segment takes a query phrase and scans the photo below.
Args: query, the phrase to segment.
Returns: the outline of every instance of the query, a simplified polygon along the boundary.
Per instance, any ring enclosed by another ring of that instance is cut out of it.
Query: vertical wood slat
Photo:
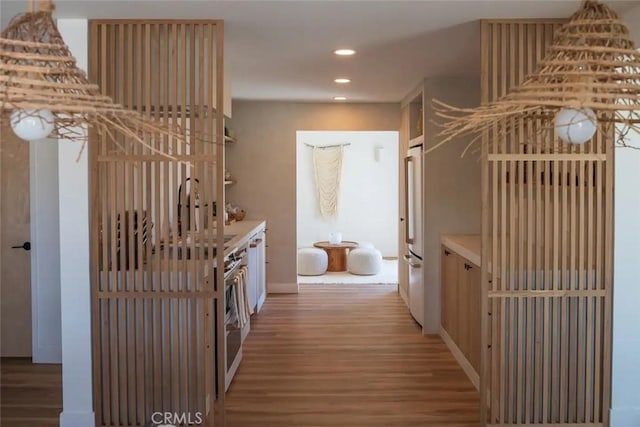
[[[90,27],[90,42],[91,50],[96,53],[90,59],[91,63],[90,67],[91,71],[90,79],[95,82],[100,80],[99,57],[102,53],[100,50],[101,45],[100,34],[97,27]],[[97,148],[92,143],[88,148],[89,165],[91,169],[89,174],[90,202],[95,207],[95,198],[98,192],[100,180],[96,162]],[[91,303],[92,323],[92,336],[97,338],[96,343],[93,347],[93,351],[95,355],[102,355],[103,348],[102,344],[102,329],[100,323],[93,319],[100,318],[100,301],[92,297]],[[100,239],[93,238],[90,243],[91,247],[90,260],[91,260],[90,273],[92,280],[96,281],[101,270],[99,267],[103,259],[101,256],[102,243]],[[99,364],[93,364],[92,369],[92,378],[95,389],[104,392],[101,368]],[[90,229],[101,229],[101,224],[100,211],[97,209],[92,209],[90,213]],[[99,420],[103,418],[103,406],[98,396],[94,394],[94,398],[93,405],[96,416]],[[96,134],[90,136],[92,140],[96,140]],[[98,140],[98,144],[102,141]]]
[[[145,409],[146,405],[146,368],[144,352],[145,328],[144,306],[144,301],[136,300],[134,320],[136,327],[135,351],[136,357],[136,370],[137,422],[142,423],[146,416]],[[131,50],[135,60],[132,73],[135,78],[135,95],[133,96],[131,109],[136,104],[140,105],[143,98],[143,57],[144,53],[142,47],[143,26],[137,25],[131,25],[135,29],[136,39],[135,48]],[[140,291],[144,289],[144,275],[142,266],[144,261],[145,245],[142,238],[138,238],[137,242],[138,258],[137,256],[138,268],[136,272],[136,283],[133,290]],[[132,165],[137,175],[135,180],[136,198],[136,205],[141,207],[142,212],[146,211],[143,201],[143,187],[142,164],[138,162]],[[141,147],[136,147],[135,153],[141,154]],[[137,375],[142,371],[145,375]],[[141,221],[140,216],[137,220]]]
[[[608,422],[608,415],[611,397],[611,356],[612,312],[613,270],[613,210],[614,160],[612,144],[610,142],[613,138],[614,129],[611,129],[609,134],[602,136],[606,151],[604,196],[605,200],[604,213],[605,228],[604,241],[604,263],[603,288],[606,293],[603,303],[604,307],[603,341],[603,348],[602,363],[603,367],[602,390],[602,404],[605,422]]]
[[[202,208],[196,215],[193,206],[188,207],[190,244],[177,237],[177,188],[186,177],[201,178],[202,195],[224,198],[214,191],[214,174],[222,174],[212,156],[221,150],[206,148],[215,144],[192,142],[188,149],[167,138],[148,137],[148,142],[188,157],[190,166],[155,156],[148,148],[130,144],[120,136],[115,142],[100,138],[97,144],[90,144],[92,207],[92,257],[94,378],[97,426],[145,425],[156,410],[192,413],[210,411],[216,395],[212,387],[205,391],[205,383],[214,384],[216,351],[224,355],[224,349],[213,346],[213,305],[223,293],[212,294],[213,286],[207,287],[200,283],[205,276],[213,277],[213,253],[194,243],[203,235],[209,242],[211,231],[194,226],[205,223],[206,212]],[[90,76],[100,83],[102,91],[119,103],[156,119],[189,128],[211,141],[214,132],[223,132],[221,101],[212,107],[213,94],[221,95],[222,21],[172,21],[98,20],[91,22]],[[170,292],[191,291],[191,297],[172,297]],[[221,242],[225,231],[221,227],[216,232]],[[151,297],[156,292],[169,292],[164,297]],[[140,296],[131,292],[146,292],[150,297]],[[208,327],[211,338],[201,336]],[[215,41],[220,49],[209,48]],[[207,39],[215,30],[215,40]],[[205,372],[212,378],[204,380]]]
[[[605,159],[596,161],[567,157],[559,161],[544,161],[509,158],[508,154],[544,153],[566,148],[561,143],[533,132],[539,122],[520,126],[506,138],[497,138],[496,128],[485,135],[483,147],[487,154],[502,154],[500,160],[489,161],[483,150],[483,253],[483,304],[493,313],[483,323],[484,343],[493,343],[492,351],[483,351],[481,383],[487,390],[481,390],[482,402],[490,407],[489,425],[606,425],[610,391],[609,382],[611,310],[612,172],[611,135],[598,134],[593,143],[569,151],[578,154],[605,153]],[[560,21],[502,21],[482,21],[482,83],[483,103],[497,98],[520,82],[544,54]],[[544,296],[544,290],[573,290],[575,297]],[[542,292],[529,296],[508,296],[514,290]],[[604,289],[604,296],[589,296],[580,293]],[[490,295],[493,290],[502,291],[499,297]],[[537,138],[537,145],[523,140]],[[492,279],[489,264],[495,268]]]
[[[487,405],[487,391],[490,386],[488,379],[492,377],[492,369],[489,362],[492,349],[490,349],[493,323],[490,312],[492,309],[486,296],[490,288],[488,271],[481,269],[481,280],[480,301],[481,309],[480,368],[479,377],[480,399],[480,415],[481,426],[485,427],[488,420],[493,421],[495,415],[492,401]],[[488,164],[486,160],[488,153],[487,141],[489,132],[485,132],[482,137],[481,160],[481,198],[482,202],[481,217],[481,231],[482,235],[481,258],[488,259],[490,249],[488,245],[490,232],[489,227],[489,207],[490,181]],[[490,39],[486,21],[481,21],[481,79],[484,83],[488,80],[489,55],[488,54]],[[489,92],[488,85],[483,84],[481,90],[481,104],[487,103]],[[495,252],[491,247],[492,259],[496,259]],[[491,185],[496,185],[494,180]]]
[[[216,156],[218,163],[215,173],[216,177],[216,190],[218,206],[224,207],[226,203],[224,189],[225,154],[224,135],[224,126],[223,115],[219,113],[215,121],[216,129],[215,137],[216,143]],[[224,45],[223,41],[224,23],[220,23],[215,29],[216,42],[215,49],[216,81],[216,110],[220,112],[224,111]],[[223,376],[218,374],[218,397],[216,401],[218,405],[214,424],[222,426],[226,425],[225,418],[225,396],[226,368],[218,356],[218,372],[224,372]],[[217,323],[215,334],[218,338],[215,347],[224,348],[224,340],[225,328],[223,319],[224,315],[224,299],[219,297],[216,301]],[[217,215],[217,230],[216,241],[221,247],[224,243],[224,215]],[[216,279],[219,284],[224,284],[224,273],[218,269]],[[213,393],[214,384],[208,387],[208,392]],[[218,285],[218,293],[224,293],[224,289]],[[222,256],[218,253],[217,262],[222,262]],[[213,362],[213,353],[210,352],[209,362]],[[213,313],[213,305],[209,303],[209,310]],[[205,335],[210,338],[213,334],[209,333]],[[209,346],[214,346],[212,341]],[[213,363],[205,365],[213,366]],[[207,378],[212,377],[208,374]]]

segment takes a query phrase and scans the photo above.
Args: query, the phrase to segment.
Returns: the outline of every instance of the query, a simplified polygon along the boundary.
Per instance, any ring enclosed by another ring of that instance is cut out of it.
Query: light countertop
[[[481,235],[441,235],[441,243],[461,256],[477,266],[481,266]]]
[[[477,266],[481,266],[481,235],[464,235],[441,235],[441,244],[445,246]],[[571,260],[567,259],[562,268],[566,271],[572,271],[584,272],[588,271],[583,266],[577,265],[572,266],[573,264]],[[492,264],[490,261],[487,266],[488,272],[490,275],[492,272]],[[596,270],[595,263],[591,268],[592,272]],[[544,268],[539,268],[539,271],[544,271]]]
[[[224,227],[224,231],[225,235],[233,235],[234,237],[226,243],[225,255],[231,252],[236,248],[244,244],[254,235],[266,227],[266,220],[244,220],[242,221],[237,221]]]

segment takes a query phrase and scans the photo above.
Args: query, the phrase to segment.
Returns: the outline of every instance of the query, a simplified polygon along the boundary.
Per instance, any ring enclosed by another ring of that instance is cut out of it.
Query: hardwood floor
[[[395,290],[395,286],[377,285],[303,285],[299,295],[270,295],[262,312],[252,318],[251,331],[244,347],[244,357],[227,397],[227,427],[356,427],[373,427],[478,426],[478,394],[439,337],[422,337],[418,326],[411,318]],[[59,365],[32,365],[28,359],[1,359],[0,423],[1,427],[57,426],[61,403],[61,369]]]
[[[24,359],[2,358],[0,362],[0,426],[5,427],[29,427],[36,426],[40,427],[59,426],[59,415],[62,409],[62,402],[61,365],[33,365],[30,359]]]
[[[391,426],[403,427],[442,426],[478,426],[479,395],[438,336],[422,337],[418,326],[412,319],[393,286],[377,285],[303,285],[299,295],[269,295],[263,312],[252,318],[251,332],[245,343],[243,360],[227,396],[227,427],[276,426],[308,427]]]

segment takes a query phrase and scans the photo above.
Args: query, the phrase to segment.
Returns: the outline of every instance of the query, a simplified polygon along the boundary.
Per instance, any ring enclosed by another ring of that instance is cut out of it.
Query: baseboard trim
[[[270,294],[287,294],[298,293],[298,283],[267,283],[267,292]]]
[[[444,329],[440,326],[440,335],[443,340],[455,358],[466,374],[477,390],[479,390],[479,376],[478,374],[470,363],[466,358],[463,353]]]
[[[37,347],[33,353],[32,358],[32,363],[37,364],[62,364],[62,359],[61,348],[57,347]]]
[[[60,427],[67,427],[90,426],[95,425],[96,421],[94,412],[75,412],[63,411],[60,415]]]
[[[611,408],[609,414],[610,414],[610,418],[609,427],[615,427],[640,426],[640,408],[633,407],[631,408]]]
[[[261,310],[264,303],[265,302],[267,293],[265,291],[259,298],[257,303],[255,313],[259,313]]]

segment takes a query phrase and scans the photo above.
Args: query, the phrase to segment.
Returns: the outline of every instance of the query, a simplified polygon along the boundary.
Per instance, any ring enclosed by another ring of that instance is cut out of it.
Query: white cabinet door
[[[266,298],[267,293],[266,288],[266,233],[264,230],[258,233],[257,246],[257,303],[256,312],[259,312]]]
[[[424,321],[424,287],[423,278],[422,261],[411,254],[405,259],[409,265],[409,291],[410,311],[415,320],[422,326]]]
[[[256,242],[257,240],[256,235],[249,240],[249,246],[247,252],[248,281],[248,296],[250,307],[255,310],[257,304],[258,290],[258,276],[259,272],[258,259],[258,248]]]

